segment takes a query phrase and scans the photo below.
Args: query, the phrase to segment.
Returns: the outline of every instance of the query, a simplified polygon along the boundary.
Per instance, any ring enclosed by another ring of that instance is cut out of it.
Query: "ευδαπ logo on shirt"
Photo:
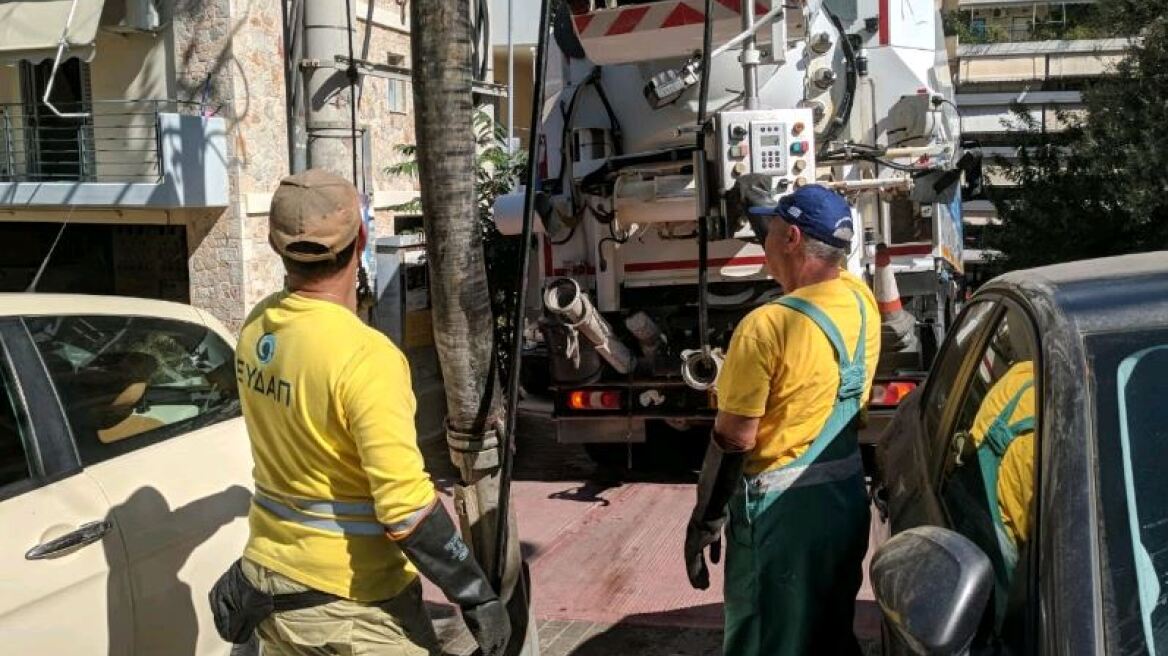
[[[275,354],[276,344],[276,339],[274,335],[270,333],[266,333],[256,342],[256,354],[258,359],[261,364],[268,364],[273,358]]]

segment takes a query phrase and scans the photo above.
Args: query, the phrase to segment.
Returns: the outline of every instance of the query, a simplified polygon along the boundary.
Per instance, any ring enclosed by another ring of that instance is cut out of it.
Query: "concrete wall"
[[[163,35],[140,33],[119,34],[99,31],[96,43],[96,55],[90,66],[90,88],[93,101],[93,137],[96,148],[96,173],[99,179],[131,179],[142,182],[157,180],[160,164],[153,140],[156,136],[154,121],[154,109],[169,109],[149,102],[125,102],[164,99],[168,98],[168,60],[170,55],[169,40]]]

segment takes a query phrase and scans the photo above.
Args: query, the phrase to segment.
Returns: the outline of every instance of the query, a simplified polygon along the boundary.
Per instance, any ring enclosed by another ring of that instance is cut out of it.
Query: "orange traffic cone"
[[[886,244],[881,243],[876,246],[875,268],[873,289],[881,317],[883,349],[896,352],[916,350],[917,346],[916,320],[910,313],[904,310],[895,277],[890,265],[891,261]]]

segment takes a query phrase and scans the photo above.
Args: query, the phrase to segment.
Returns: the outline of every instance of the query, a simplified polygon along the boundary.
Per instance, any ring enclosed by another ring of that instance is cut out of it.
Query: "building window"
[[[971,20],[970,29],[972,35],[978,38],[985,38],[987,34],[986,19],[984,18],[975,18]]]
[[[403,114],[407,113],[409,89],[404,79],[388,79],[388,91],[387,102],[389,111],[393,113]]]
[[[4,129],[21,135],[11,134],[5,143],[10,144],[14,155],[23,154],[24,170],[10,171],[9,175],[23,174],[33,181],[64,181],[93,179],[95,172],[95,150],[91,117],[59,116],[44,103],[44,96],[53,72],[53,62],[48,60],[38,63],[21,62],[22,102],[19,119],[5,121]],[[92,111],[89,65],[74,58],[59,63],[52,88],[50,101],[62,114],[87,114]]]

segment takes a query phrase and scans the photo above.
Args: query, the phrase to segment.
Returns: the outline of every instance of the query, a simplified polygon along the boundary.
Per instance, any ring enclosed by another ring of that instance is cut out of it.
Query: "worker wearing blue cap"
[[[863,282],[842,268],[855,231],[850,206],[840,195],[821,185],[808,185],[781,199],[776,206],[751,207],[752,223],[763,238],[767,268],[786,295],[753,311],[737,325],[717,384],[718,414],[698,486],[698,501],[687,530],[685,552],[690,582],[699,589],[709,585],[705,548],[716,563],[728,508],[724,653],[728,656],[827,654],[860,654],[852,628],[855,598],[862,581],[862,561],[867,548],[869,511],[857,438],[858,418],[871,386],[880,348],[880,322],[875,298]]]

